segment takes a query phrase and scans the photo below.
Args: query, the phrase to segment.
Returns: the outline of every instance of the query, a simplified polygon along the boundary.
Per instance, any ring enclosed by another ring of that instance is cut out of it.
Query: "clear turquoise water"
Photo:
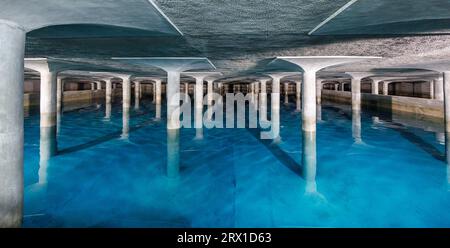
[[[352,137],[351,113],[345,108],[325,105],[322,110],[323,121],[318,123],[316,193],[305,193],[305,180],[296,169],[301,167],[301,114],[295,111],[295,104],[281,105],[281,143],[277,144],[258,139],[256,129],[204,129],[204,140],[194,140],[196,129],[182,129],[180,136],[180,170],[178,178],[167,178],[166,173],[167,133],[165,128],[164,107],[161,121],[153,120],[156,108],[149,100],[143,99],[140,110],[132,110],[130,121],[131,130],[128,140],[121,139],[122,116],[120,103],[114,103],[111,121],[104,120],[104,106],[92,106],[64,113],[58,137],[59,154],[48,161],[44,181],[39,171],[39,115],[34,113],[25,119],[25,193],[24,226],[29,227],[450,227],[450,189],[446,164],[444,160],[444,145],[436,140],[435,133],[421,128],[416,128],[382,117],[380,123],[374,123],[370,111],[364,111],[362,115],[362,143],[355,143]]]

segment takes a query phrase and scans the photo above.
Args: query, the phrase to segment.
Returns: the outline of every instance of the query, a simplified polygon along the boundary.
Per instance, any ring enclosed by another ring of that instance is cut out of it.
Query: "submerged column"
[[[269,121],[267,119],[267,99],[266,84],[268,80],[264,79],[260,80],[261,87],[260,100],[260,114],[259,112],[260,119],[260,123]]]
[[[353,138],[356,143],[361,143],[362,141],[361,130],[361,80],[367,75],[360,73],[348,73],[351,77],[351,81],[352,103],[352,134]]]
[[[91,91],[95,91],[95,83],[91,82]]]
[[[302,82],[298,81],[296,83],[296,111],[299,112],[301,111],[301,83]]]
[[[449,189],[450,191],[450,71],[447,71],[443,73],[443,85],[444,105],[444,109],[445,131],[445,137],[446,137],[445,141],[446,151],[447,173],[447,181]]]
[[[161,80],[158,79],[153,81],[155,81],[155,90],[156,108],[156,113],[155,117],[157,120],[161,119],[161,91],[162,93],[161,84]]]
[[[168,70],[166,91],[167,101],[167,174],[168,178],[177,178],[179,175],[179,164],[180,162],[179,155],[180,157],[179,150],[180,145],[179,140],[179,134],[181,126],[180,123],[180,72],[176,71]]]
[[[23,102],[24,60],[25,38],[25,30],[18,25],[7,21],[0,20],[0,75],[2,75],[0,79],[0,165],[0,182],[2,186],[0,189],[0,228],[11,228],[20,227],[22,223],[23,193],[23,147],[24,143],[23,124],[24,117]]]
[[[281,142],[280,131],[279,133],[280,127],[280,84],[281,78],[276,76],[271,76],[272,78],[272,83],[271,104],[271,113],[272,131],[276,131],[273,134],[274,143],[279,143]]]
[[[345,83],[341,83],[341,91],[345,91]]]
[[[289,102],[289,83],[284,83],[284,87],[285,95],[284,104],[288,104]]]
[[[168,129],[167,132],[167,177],[170,178],[175,178],[179,177],[180,152],[180,130],[178,129]]]
[[[112,84],[111,79],[105,79],[106,85],[106,89],[105,98],[106,102],[105,107],[105,119],[108,119],[108,121],[111,117],[111,113],[112,105],[111,107],[112,99]]]
[[[196,130],[196,139],[202,139],[203,137],[203,84],[204,78],[202,77],[196,77],[195,94],[195,107],[194,111],[195,117],[194,122]]]
[[[449,135],[450,131],[450,71],[447,71],[443,73],[443,83],[444,103],[444,111],[445,127],[445,131],[447,136]]]
[[[122,130],[122,139],[128,139],[129,135],[129,125],[130,117],[131,97],[131,84],[130,77],[122,77],[122,81],[123,81],[122,85],[123,89],[122,88],[123,93],[122,100],[123,98],[123,102],[122,111],[123,109],[122,116],[123,125]]]
[[[316,88],[316,101],[317,105],[321,105],[322,95],[322,89],[323,85],[322,84],[323,80],[317,79]]]
[[[140,101],[140,89],[141,83],[137,81],[135,83],[135,105],[134,107],[136,110],[139,109]]]
[[[96,86],[97,88],[95,89],[100,90],[102,89],[101,82],[99,81],[97,83],[96,81]]]
[[[64,94],[62,78],[58,77],[57,80],[57,113],[61,113],[62,112],[63,98],[63,94]]]

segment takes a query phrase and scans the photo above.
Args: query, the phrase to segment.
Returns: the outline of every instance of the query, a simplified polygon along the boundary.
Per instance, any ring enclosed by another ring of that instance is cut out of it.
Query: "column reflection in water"
[[[59,135],[60,131],[61,124],[62,118],[62,110],[60,113],[59,110],[56,114],[56,134]]]
[[[272,143],[277,144],[281,143],[280,128],[280,94],[278,93],[272,93],[271,96],[271,119],[273,135],[274,139]]]
[[[57,154],[57,145],[56,126],[49,127],[40,127],[40,159],[38,175],[39,177],[39,184],[47,184],[47,176],[49,164],[50,159]]]
[[[130,126],[129,128],[130,117],[130,113],[128,108],[124,108],[123,111],[122,115],[123,121],[122,133],[121,138],[124,139],[128,139],[129,137],[129,132]]]
[[[179,175],[180,152],[180,130],[178,129],[167,129],[167,177],[170,178],[177,178]]]
[[[322,109],[321,104],[317,104],[316,109],[316,117],[318,122],[321,122],[322,120]]]
[[[284,84],[285,95],[284,100],[284,104],[286,104],[286,106],[289,102],[289,84],[287,83]]]
[[[134,105],[135,110],[138,110],[140,107],[140,102],[139,95],[137,95],[135,98],[135,107]],[[138,94],[140,93],[136,93]]]
[[[156,120],[160,120],[161,118],[161,104],[159,103],[160,104],[156,104],[155,118]]]
[[[352,135],[355,143],[360,144],[364,142],[362,142],[361,129],[361,111],[359,110],[353,110],[352,113]]]
[[[303,131],[302,148],[302,160],[303,176],[306,182],[305,190],[305,194],[312,194],[317,193],[316,176],[317,165],[316,154],[316,132]]]
[[[112,105],[111,102],[107,102],[105,105],[105,120],[109,121],[111,118]]]

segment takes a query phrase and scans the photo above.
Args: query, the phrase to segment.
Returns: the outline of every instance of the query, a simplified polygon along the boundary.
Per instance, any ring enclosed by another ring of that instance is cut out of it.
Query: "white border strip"
[[[359,0],[352,0],[349,2],[334,13],[326,19],[323,21],[311,31],[307,34],[309,35],[313,35],[312,34],[334,18],[345,10],[358,1]]]
[[[184,36],[184,35],[181,31],[169,18],[158,6],[153,0],[148,0],[152,5],[160,14],[164,18],[173,26],[180,35]]]

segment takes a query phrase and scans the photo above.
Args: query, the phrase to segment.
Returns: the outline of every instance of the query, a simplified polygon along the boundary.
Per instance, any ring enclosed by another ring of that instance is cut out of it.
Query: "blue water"
[[[139,110],[131,110],[129,139],[121,139],[122,121],[122,109],[119,101],[113,105],[113,114],[110,121],[104,119],[104,105],[95,105],[63,113],[57,139],[59,154],[49,160],[43,173],[39,173],[39,115],[33,112],[25,121],[25,194],[24,227],[450,227],[450,190],[447,168],[444,158],[444,145],[436,140],[435,133],[380,117],[380,122],[373,122],[371,111],[362,111],[362,142],[355,142],[352,136],[351,112],[342,106],[323,105],[322,118],[317,127],[317,157],[316,192],[305,192],[306,183],[301,173],[297,173],[296,167],[301,168],[302,138],[300,113],[296,112],[294,104],[281,105],[281,142],[275,143],[258,139],[259,131],[250,129],[204,129],[204,140],[195,140],[195,129],[182,129],[180,133],[180,170],[178,178],[166,177],[167,136],[164,108],[161,121],[154,120],[155,106],[147,99],[143,99]]]

